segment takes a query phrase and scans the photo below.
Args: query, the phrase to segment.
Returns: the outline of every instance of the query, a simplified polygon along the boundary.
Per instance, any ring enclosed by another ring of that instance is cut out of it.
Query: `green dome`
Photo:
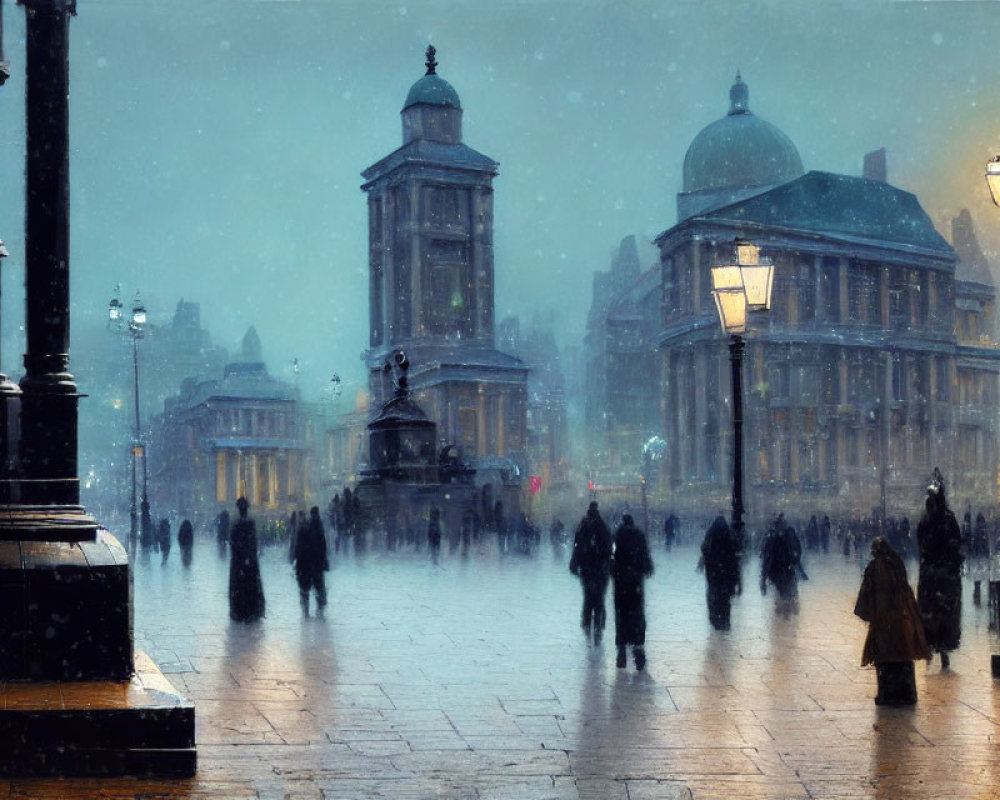
[[[407,96],[403,110],[415,105],[421,104],[461,109],[459,96],[451,84],[436,74],[427,74],[414,83]]]
[[[687,193],[734,188],[775,185],[782,184],[802,176],[804,172],[799,153],[790,138],[773,125],[752,114],[748,107],[748,90],[738,74],[730,93],[731,109],[727,116],[710,124],[697,135],[688,149],[683,166],[683,191]]]

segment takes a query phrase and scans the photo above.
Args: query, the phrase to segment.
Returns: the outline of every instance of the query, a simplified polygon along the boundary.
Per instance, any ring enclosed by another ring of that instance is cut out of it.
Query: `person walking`
[[[319,512],[318,506],[312,506],[307,520],[301,515],[303,519],[296,533],[293,562],[300,593],[300,600],[304,617],[309,617],[310,592],[315,588],[318,616],[323,616],[327,599],[324,574],[329,568],[327,542],[324,528]]]
[[[917,600],[928,643],[934,651],[940,653],[942,670],[949,667],[949,652],[959,648],[961,629],[961,572],[964,559],[961,548],[961,531],[954,514],[948,507],[943,476],[935,467],[925,503],[925,511],[917,527],[917,541],[919,556],[919,570]]]
[[[613,594],[615,613],[615,641],[617,649],[616,667],[622,668],[626,667],[627,658],[626,647],[632,646],[635,668],[641,672],[647,663],[644,649],[646,625],[644,610],[644,580],[653,574],[653,566],[645,533],[634,526],[633,517],[624,513],[621,524],[614,535],[614,550],[611,573],[614,584]]]
[[[161,564],[166,564],[168,559],[171,547],[171,528],[169,519],[165,518],[160,518],[157,528],[157,542],[161,553],[162,559]]]
[[[804,580],[809,579],[801,563],[801,543],[794,529],[785,522],[783,514],[779,512],[778,516],[772,523],[762,546],[760,586],[761,593],[766,594],[767,582],[772,583],[777,591],[780,599],[787,600],[796,598],[798,594],[798,581],[800,577]]]
[[[223,509],[216,518],[215,523],[216,527],[217,547],[218,554],[220,558],[224,558],[228,549],[230,534],[230,516],[228,510]]]
[[[612,538],[609,530],[599,513],[597,501],[592,501],[585,516],[581,521],[576,532],[569,567],[570,572],[580,578],[583,590],[583,604],[581,624],[588,641],[600,645],[606,620],[605,596],[609,580],[612,555]]]
[[[193,526],[189,519],[184,519],[179,527],[177,538],[183,566],[189,567],[192,561],[193,541],[194,541]]]
[[[436,566],[439,562],[441,543],[441,534],[440,511],[437,507],[431,507],[427,533],[427,537],[429,552],[432,561]]]
[[[707,586],[707,603],[709,620],[714,629],[727,632],[730,628],[731,597],[741,591],[740,559],[737,544],[725,519],[720,514],[713,522],[708,529],[701,546],[701,558],[698,566],[705,570]]]
[[[240,497],[236,503],[239,516],[231,531],[231,552],[229,585],[230,619],[240,622],[252,622],[265,616],[265,600],[261,579],[258,558],[258,548],[255,521],[248,516],[249,504],[245,497]]]
[[[669,552],[673,546],[676,538],[679,521],[675,514],[669,513],[664,521],[663,538],[665,550]]]
[[[900,557],[883,536],[877,536],[872,540],[871,551],[872,559],[866,567],[854,610],[855,614],[869,624],[862,655],[862,666],[875,665],[878,686],[874,704],[891,706],[912,705],[917,701],[914,666],[914,659],[932,660],[933,655],[927,641],[917,604],[907,578],[905,565]]]

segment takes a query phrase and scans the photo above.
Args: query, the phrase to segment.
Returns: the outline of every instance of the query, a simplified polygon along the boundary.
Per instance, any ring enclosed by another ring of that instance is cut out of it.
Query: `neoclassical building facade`
[[[746,85],[737,76],[729,114],[696,136],[685,159],[684,190],[678,199],[678,223],[657,238],[661,265],[662,323],[657,342],[664,395],[665,477],[679,504],[710,494],[723,509],[729,492],[732,438],[728,352],[710,292],[710,266],[731,261],[735,238],[751,239],[775,265],[772,310],[759,316],[747,336],[745,371],[745,465],[751,516],[764,517],[784,508],[842,514],[916,514],[932,467],[939,466],[949,480],[956,503],[993,504],[997,495],[997,391],[1000,353],[992,339],[994,289],[985,269],[977,282],[957,279],[958,254],[936,229],[915,196],[888,184],[876,158],[866,178],[803,170],[794,144],[782,133],[750,112]]]
[[[753,317],[744,360],[744,465],[748,519],[755,524],[780,511],[852,516],[876,513],[913,516],[919,512],[931,468],[939,466],[948,480],[956,508],[981,508],[997,502],[997,423],[1000,352],[995,341],[995,287],[966,215],[955,222],[952,247],[938,232],[915,196],[887,183],[883,158],[866,159],[865,178],[805,170],[792,140],[750,111],[748,86],[738,77],[730,92],[730,112],[696,135],[685,157],[677,223],[655,239],[659,252],[659,304],[636,330],[655,322],[655,332],[644,344],[659,360],[652,390],[658,398],[658,420],[642,435],[661,434],[668,444],[661,468],[662,500],[678,511],[699,517],[728,511],[732,481],[732,419],[729,352],[711,294],[711,266],[732,262],[736,238],[752,240],[775,265],[772,309]],[[624,292],[608,314],[627,299]],[[610,430],[607,441],[620,439]]]

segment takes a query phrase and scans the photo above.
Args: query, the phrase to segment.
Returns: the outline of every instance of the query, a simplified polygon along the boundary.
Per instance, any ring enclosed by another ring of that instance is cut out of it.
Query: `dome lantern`
[[[425,139],[450,144],[461,143],[461,124],[462,110],[459,97],[452,85],[437,74],[436,48],[429,44],[425,53],[426,73],[410,89],[401,112],[403,120],[403,139],[405,144],[417,139]]]

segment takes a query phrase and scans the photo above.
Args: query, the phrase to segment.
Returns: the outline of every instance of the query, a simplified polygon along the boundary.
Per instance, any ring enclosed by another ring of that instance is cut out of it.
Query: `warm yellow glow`
[[[991,194],[993,202],[1000,207],[1000,156],[995,156],[992,160],[987,163],[986,178]]]
[[[721,323],[727,333],[746,333],[747,311],[746,293],[741,289],[720,289],[712,291]]]
[[[112,402],[113,408],[116,410],[120,410],[123,405],[123,401],[119,398],[115,398]]]
[[[754,244],[737,239],[737,258],[740,266],[749,266],[759,264],[759,248]]]
[[[734,290],[743,291],[743,277],[740,268],[735,265],[720,265],[711,268],[712,284],[713,291],[726,290]]]
[[[753,266],[741,265],[742,279],[749,311],[770,310],[773,284],[774,265],[766,261]]]

